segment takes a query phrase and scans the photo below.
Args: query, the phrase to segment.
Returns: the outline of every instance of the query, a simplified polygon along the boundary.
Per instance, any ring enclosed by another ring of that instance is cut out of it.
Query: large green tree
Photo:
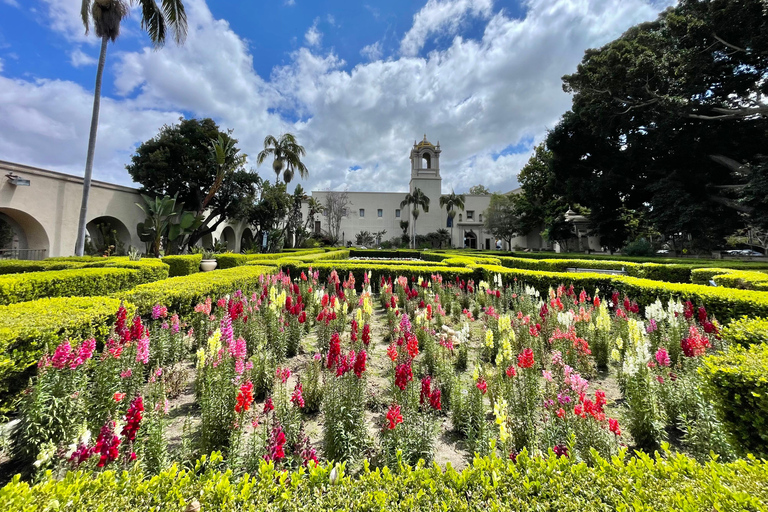
[[[165,42],[169,26],[177,44],[182,44],[186,37],[187,29],[187,18],[182,0],[161,0],[160,5],[154,0],[81,0],[81,17],[87,34],[92,23],[96,34],[102,41],[97,69],[91,122],[84,175],[83,190],[75,251],[76,256],[83,256],[85,240],[88,202],[89,198],[97,132],[99,118],[102,80],[106,59],[107,43],[112,40],[113,44],[119,35],[122,20],[129,13],[129,6],[137,5],[141,7],[141,26],[148,34],[155,48],[161,47]]]
[[[198,212],[204,216],[203,224],[190,235],[184,245],[193,246],[206,234],[213,233],[218,226],[227,220],[248,218],[254,203],[260,179],[258,175],[245,169],[245,156],[236,148],[237,140],[228,132],[222,131],[211,118],[201,119],[181,119],[178,124],[163,126],[157,136],[141,144],[132,157],[127,169],[134,181],[142,185],[142,192],[152,196],[177,196],[179,201],[184,203],[186,209]]]
[[[516,204],[518,197],[512,194],[501,194],[495,193],[491,195],[489,206],[485,212],[484,223],[484,227],[498,239],[506,241],[510,247],[513,238],[524,233],[522,229],[519,215],[516,208]]]
[[[667,236],[690,234],[704,245],[716,244],[743,222],[739,213],[753,214],[756,208],[744,199],[745,191],[751,187],[768,140],[768,106],[765,102],[768,89],[768,13],[762,0],[681,0],[676,7],[668,9],[655,21],[634,27],[601,49],[587,51],[575,74],[564,77],[564,90],[573,93],[573,107],[548,137],[548,146],[553,152],[553,168],[561,194],[592,209],[590,219],[600,234],[615,241],[622,233],[619,211],[645,211],[644,216]]]

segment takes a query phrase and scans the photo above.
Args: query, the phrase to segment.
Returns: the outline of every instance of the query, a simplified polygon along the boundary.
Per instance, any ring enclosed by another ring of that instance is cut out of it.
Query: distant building
[[[452,247],[495,250],[499,241],[483,227],[483,216],[490,203],[490,195],[475,195],[465,194],[465,209],[456,211],[455,217],[451,220],[446,209],[440,206],[441,189],[440,158],[441,150],[439,140],[436,146],[428,141],[425,135],[422,141],[414,143],[410,153],[411,168],[409,190],[420,189],[430,200],[428,212],[421,211],[415,224],[416,235],[426,235],[441,229],[453,230]],[[355,235],[363,231],[374,233],[387,230],[381,241],[398,237],[403,234],[399,221],[409,221],[408,235],[413,235],[414,224],[410,206],[400,207],[406,192],[358,192],[348,191],[347,213],[342,219],[340,231],[343,235],[343,241],[355,241]],[[513,239],[512,246],[536,249],[552,247],[537,233]],[[315,233],[328,232],[328,215],[320,214],[315,216],[313,224]],[[312,197],[324,206],[329,191],[312,191]],[[510,250],[506,242],[501,242],[502,249]],[[306,204],[302,215],[308,215]]]

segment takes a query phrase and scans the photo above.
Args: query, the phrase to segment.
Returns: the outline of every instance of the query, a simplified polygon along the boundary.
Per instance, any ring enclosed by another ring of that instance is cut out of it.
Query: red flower
[[[125,397],[125,393],[115,392],[113,396],[114,401],[116,402],[120,402]]]
[[[423,377],[421,381],[422,386],[421,387],[420,400],[420,404],[424,405],[423,404],[430,399],[431,395],[431,377],[427,375],[427,376]]]
[[[115,425],[115,421],[109,421],[102,427],[93,451],[100,454],[100,459],[97,465],[99,467],[103,467],[110,462],[117,460],[119,456],[118,448],[121,441],[114,431]]]
[[[563,408],[559,408],[556,413],[558,418],[563,418],[565,415],[565,411]]]
[[[331,338],[329,346],[329,351],[327,357],[326,366],[329,370],[337,363],[339,358],[341,349],[340,346],[340,337],[338,333],[334,332]]]
[[[530,368],[535,364],[534,358],[534,354],[531,348],[526,348],[522,353],[518,355],[518,366],[522,368]]]
[[[411,358],[415,358],[419,354],[418,341],[417,337],[411,333],[406,333],[407,346],[407,350]]]
[[[271,397],[268,397],[265,401],[264,406],[263,413],[266,414],[273,410],[275,408]]]
[[[386,418],[389,423],[388,425],[384,425],[390,430],[393,430],[397,424],[403,423],[403,418],[401,414],[400,406],[393,403],[390,407],[386,415]]]
[[[305,404],[302,394],[303,389],[302,388],[302,384],[299,382],[297,382],[291,397],[290,401],[300,408],[303,408]]]
[[[307,314],[306,316],[306,311],[301,311],[301,312],[298,317],[298,321],[300,324],[304,324],[306,321]]]
[[[366,369],[367,354],[365,350],[361,350],[357,355],[355,360],[353,369],[355,374],[358,378],[361,378]]]
[[[561,457],[568,457],[568,450],[567,446],[563,445],[557,445],[553,447],[553,451],[556,456]]]
[[[698,331],[695,326],[691,326],[689,330],[689,337],[685,338],[681,340],[681,348],[686,357],[697,357],[705,354],[710,345],[709,339]]]
[[[126,414],[126,423],[121,432],[121,434],[130,442],[134,441],[137,433],[138,432],[143,415],[144,408],[143,403],[143,399],[141,396],[137,396],[131,403]]]
[[[481,394],[486,394],[487,390],[487,382],[481,377],[480,377],[476,385],[476,387],[483,393]]]
[[[506,369],[506,373],[507,377],[511,378],[515,376],[516,376],[516,370],[514,366],[510,366]]]
[[[239,392],[237,396],[237,403],[234,410],[238,413],[245,411],[248,411],[253,401],[253,386],[252,382],[248,381],[240,387]]]
[[[358,339],[358,326],[357,321],[353,319],[351,322],[351,328],[350,333],[351,341],[355,343]]]
[[[397,366],[395,374],[395,385],[401,389],[401,390],[405,390],[407,383],[413,380],[412,368],[410,362]]]
[[[621,431],[617,420],[610,417],[608,421],[609,425],[609,430],[617,436],[621,436]]]
[[[284,446],[286,442],[286,437],[279,423],[276,423],[271,432],[270,435],[267,446],[267,454],[263,457],[268,461],[278,461],[285,458]]]
[[[441,392],[439,388],[434,388],[430,397],[430,406],[435,410],[441,410]]]
[[[370,344],[371,339],[370,330],[370,325],[368,324],[364,324],[362,332],[362,341],[366,346]]]
[[[398,353],[396,348],[394,344],[390,344],[390,345],[387,349],[387,354],[390,359],[394,362],[397,358],[398,357]]]

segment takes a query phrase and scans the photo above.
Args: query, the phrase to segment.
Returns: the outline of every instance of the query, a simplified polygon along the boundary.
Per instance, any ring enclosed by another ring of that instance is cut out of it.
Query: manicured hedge
[[[248,260],[248,256],[244,254],[232,253],[224,253],[222,254],[217,254],[216,257],[217,265],[217,269],[227,269],[246,264]]]
[[[67,297],[65,298],[47,298],[0,307],[0,411],[7,411],[9,403],[16,393],[27,384],[25,373],[36,363],[46,350],[50,352],[63,337],[81,338],[94,334],[102,338],[107,333],[113,324],[120,301],[113,298],[101,297]],[[134,306],[126,304],[127,308],[132,312]]]
[[[704,378],[706,395],[714,405],[718,415],[726,428],[735,446],[744,455],[751,453],[760,458],[768,459],[768,344],[762,343],[746,348],[736,345],[726,354],[707,357],[699,371]]]
[[[189,275],[199,272],[199,269],[202,258],[202,254],[191,254],[189,255],[174,255],[163,257],[161,261],[169,266],[169,270],[168,277],[173,277]]]
[[[583,288],[591,294],[597,287],[605,294],[615,289],[626,294],[643,306],[649,305],[659,299],[665,301],[671,298],[678,298],[682,300],[689,300],[695,304],[705,306],[707,311],[715,315],[720,322],[743,316],[768,316],[768,293],[764,292],[730,289],[719,287],[710,287],[692,284],[671,283],[624,276],[616,276],[593,273],[570,273],[542,272],[494,266],[476,267],[486,280],[492,279],[494,274],[501,274],[505,283],[517,281],[533,286],[543,293],[551,287],[556,287],[561,284],[572,284],[577,288]]]
[[[248,265],[228,269],[171,278],[138,286],[130,290],[116,294],[115,297],[128,301],[135,305],[139,313],[143,315],[149,314],[155,304],[163,304],[172,311],[182,314],[190,313],[196,304],[202,301],[208,296],[217,297],[231,293],[239,289],[246,291],[254,289],[258,284],[260,275],[276,272],[276,267]]]
[[[745,347],[752,345],[764,343],[768,344],[768,318],[750,318],[745,316],[731,322],[722,330],[721,334],[724,339],[732,343],[738,344]]]
[[[0,304],[4,305],[50,297],[89,296],[106,295],[119,291],[128,289],[143,283],[141,274],[136,270],[124,268],[85,268],[83,269],[62,270],[6,275],[0,276]]]
[[[63,257],[61,258],[51,258],[40,261],[12,260],[0,260],[0,274],[10,274],[84,268],[99,268],[104,267],[127,268],[138,270],[142,275],[142,282],[148,282],[154,280],[164,279],[168,277],[169,267],[159,259],[145,258],[138,261],[132,261],[125,257],[111,257],[107,258],[101,257]]]
[[[216,453],[198,460],[193,470],[181,470],[175,465],[156,476],[145,476],[138,466],[127,472],[70,473],[59,481],[49,473],[33,486],[17,477],[0,490],[0,509],[27,512],[47,510],[109,511],[159,510],[168,511],[243,511],[282,510],[319,512],[337,510],[409,512],[426,511],[512,511],[523,510],[596,512],[611,511],[663,511],[764,510],[768,497],[768,467],[765,461],[741,460],[728,464],[712,461],[702,464],[682,455],[665,454],[652,457],[641,453],[625,462],[619,456],[610,461],[600,459],[591,467],[573,463],[566,457],[530,457],[524,453],[517,457],[517,462],[495,457],[475,458],[469,467],[459,472],[450,467],[443,469],[437,465],[371,470],[368,465],[356,476],[346,476],[343,466],[327,464],[283,472],[265,461],[253,474],[239,477],[221,469],[222,458]]]
[[[406,258],[421,259],[421,252],[417,250],[389,250],[367,249],[359,249],[351,248],[349,256],[352,257],[363,257],[386,258],[393,259]]]
[[[694,269],[691,274],[691,281],[700,284],[708,284],[710,280],[714,281],[716,285],[732,288],[755,290],[764,291],[768,291],[768,273],[757,271],[752,271],[718,268]]]
[[[472,279],[475,275],[475,269],[445,266],[403,265],[380,265],[369,262],[344,261],[334,262],[316,261],[306,262],[284,259],[278,263],[293,276],[303,271],[307,272],[311,269],[319,271],[321,281],[325,280],[333,270],[337,271],[339,278],[343,280],[352,272],[356,282],[356,286],[359,290],[363,284],[364,273],[371,271],[371,282],[373,290],[378,290],[378,286],[382,276],[396,278],[401,275],[410,278],[422,277],[429,280],[431,275],[438,274],[442,275],[444,279],[453,279],[458,276],[462,279]]]

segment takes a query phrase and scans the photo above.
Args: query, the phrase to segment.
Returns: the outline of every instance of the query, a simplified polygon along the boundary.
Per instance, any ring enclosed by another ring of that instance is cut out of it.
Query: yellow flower
[[[614,361],[619,362],[621,358],[620,352],[616,349],[613,349],[611,353],[611,357]]]
[[[486,346],[490,348],[494,348],[494,338],[493,331],[489,328],[486,332]]]
[[[361,325],[362,321],[363,312],[361,308],[358,308],[356,311],[356,322]]]
[[[623,349],[624,343],[622,337],[618,337],[616,340],[616,345],[618,349]]]
[[[204,349],[200,348],[197,352],[197,367],[198,369],[202,368],[205,364],[206,357]]]
[[[208,345],[208,353],[212,356],[218,353],[221,347],[220,338],[221,340],[221,333],[220,329],[216,329],[213,334],[209,338],[207,343]]]

